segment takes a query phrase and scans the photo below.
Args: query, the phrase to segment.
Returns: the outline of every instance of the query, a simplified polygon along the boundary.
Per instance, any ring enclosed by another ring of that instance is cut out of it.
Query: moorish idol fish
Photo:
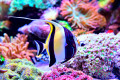
[[[49,67],[58,62],[62,63],[67,61],[73,57],[77,51],[77,47],[78,45],[76,37],[66,28],[61,26],[61,25],[53,21],[45,20],[38,19],[45,22],[49,24],[50,26],[50,32],[45,42],[45,44],[39,41],[34,40],[37,48],[37,53],[36,58],[39,58],[41,53],[45,50],[46,50],[50,58],[49,63]],[[19,18],[24,18],[22,17],[16,17]],[[32,20],[37,20],[35,19],[29,19]],[[26,18],[24,19],[28,19],[30,18]]]

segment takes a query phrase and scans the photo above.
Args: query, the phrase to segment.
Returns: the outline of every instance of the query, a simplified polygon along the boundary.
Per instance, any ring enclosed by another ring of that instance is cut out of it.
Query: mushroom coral
[[[13,59],[18,58],[22,59],[25,58],[29,60],[30,62],[31,60],[30,56],[33,57],[34,57],[34,54],[33,53],[38,51],[36,50],[28,50],[28,48],[29,42],[25,42],[27,41],[27,35],[21,34],[17,34],[17,37],[15,37],[12,39],[13,38],[9,39],[11,38],[6,34],[4,34],[4,38],[2,42],[0,42],[0,54],[3,55],[4,58],[7,59]]]
[[[66,20],[67,18],[70,23],[74,23],[72,25],[72,27],[76,28],[76,27],[87,31],[91,29],[94,29],[98,27],[102,27],[106,25],[106,19],[101,15],[97,12],[99,7],[97,4],[97,1],[95,0],[93,0],[89,2],[89,0],[63,0],[60,8],[61,12],[61,15],[65,17]]]

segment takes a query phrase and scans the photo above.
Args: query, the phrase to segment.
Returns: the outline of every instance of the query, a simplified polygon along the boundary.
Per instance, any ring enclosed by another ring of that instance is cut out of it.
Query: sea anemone
[[[29,42],[26,42],[27,38],[27,35],[21,34],[17,34],[17,38],[16,36],[13,40],[12,38],[10,39],[6,33],[4,36],[3,42],[0,43],[0,55],[4,55],[2,56],[6,59],[13,59],[18,58],[22,59],[25,58],[29,60],[30,62],[31,60],[30,56],[33,57],[34,57],[34,54],[32,54],[38,51],[36,50],[28,50],[28,48]]]
[[[89,34],[94,32],[94,30],[90,31],[85,32],[87,31],[79,29],[78,29],[74,30],[72,32],[76,37],[82,34]]]
[[[48,8],[48,9],[44,11],[43,16],[42,14],[41,19],[50,20],[54,20],[58,17],[59,9],[60,8],[51,7],[53,8]]]
[[[96,0],[92,0],[90,3],[89,0],[63,0],[60,8],[61,12],[61,15],[65,17],[66,20],[67,18],[69,22],[73,23],[72,26],[72,27],[77,28],[83,29],[85,30],[94,29],[98,27],[102,27],[106,25],[106,19],[96,11],[98,10],[97,2]]]

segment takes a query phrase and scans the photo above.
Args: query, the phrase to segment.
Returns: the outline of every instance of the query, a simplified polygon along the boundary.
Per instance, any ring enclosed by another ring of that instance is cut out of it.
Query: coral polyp
[[[85,74],[81,71],[77,71],[70,68],[64,67],[53,67],[51,72],[45,73],[43,75],[41,80],[93,80],[93,78],[92,77]]]
[[[41,80],[41,76],[43,75],[43,71],[35,67],[34,64],[26,59],[10,59],[6,60],[6,62],[4,66],[6,67],[0,69],[0,74],[1,72],[0,76],[0,80]]]
[[[116,67],[120,69],[120,52],[119,54],[120,48],[119,49],[120,45],[120,37],[117,36],[120,36],[120,34],[115,35],[112,33],[107,33],[109,34],[103,33],[99,33],[101,34],[87,34],[81,35],[77,38],[78,40],[79,41],[84,43],[86,45],[82,46],[79,46],[78,49],[78,53],[70,60],[66,63],[65,64],[66,67],[75,69],[76,70],[82,70],[83,72],[92,76],[95,78],[103,80],[108,79],[115,79],[116,77],[112,71],[113,71],[113,67]]]
[[[61,12],[61,15],[65,17],[66,20],[67,18],[69,22],[72,23],[72,27],[77,28],[75,27],[86,30],[98,28],[96,27],[102,27],[106,25],[106,19],[101,15],[97,12],[98,8],[100,8],[96,5],[97,3],[97,1],[96,0],[92,0],[90,3],[89,0],[63,0],[60,8]]]

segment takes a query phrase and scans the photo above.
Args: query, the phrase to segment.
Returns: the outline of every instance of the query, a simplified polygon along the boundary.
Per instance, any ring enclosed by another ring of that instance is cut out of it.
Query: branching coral
[[[46,73],[43,75],[41,80],[85,80],[83,79],[89,80],[93,80],[93,78],[85,74],[81,71],[77,71],[69,68],[63,67],[64,68],[56,67],[58,68],[53,68],[51,72],[50,73]]]
[[[19,80],[17,79],[24,80],[40,80],[42,75],[43,75],[43,71],[39,70],[38,68],[34,67],[34,64],[26,59],[8,59],[6,62],[5,67],[1,69],[0,68],[0,72],[1,74],[0,75],[3,75],[2,78],[2,80],[7,80],[5,79],[10,80],[12,79],[13,80]]]
[[[5,57],[5,59],[10,59],[21,58],[19,59],[25,58],[29,60],[30,61],[31,61],[30,56],[32,57],[35,55],[33,53],[38,51],[34,50],[28,50],[28,48],[29,42],[26,42],[27,38],[27,35],[21,34],[17,34],[17,38],[16,36],[13,40],[12,38],[10,39],[6,33],[4,36],[3,42],[0,43],[0,54],[4,56],[2,57]]]
[[[57,0],[52,1],[54,0],[12,0],[11,5],[10,3],[9,13],[11,14],[15,12],[17,10],[22,10],[24,6],[25,7],[26,6],[35,7],[39,9],[45,9],[54,5],[57,1]]]
[[[80,70],[87,74],[88,74],[95,77],[95,78],[99,78],[103,80],[106,79],[111,79],[115,78],[115,75],[111,72],[113,71],[113,67],[116,67],[120,69],[120,47],[119,49],[120,45],[120,34],[116,35],[115,35],[112,33],[109,34],[103,33],[99,34],[87,34],[79,36],[78,39],[80,42],[83,41],[85,45],[78,48],[78,52],[71,60],[66,63],[65,64],[66,67],[68,67],[72,68],[76,70]]]
[[[65,17],[66,20],[67,18],[69,22],[73,23],[72,26],[72,27],[76,28],[77,27],[85,30],[94,29],[98,27],[102,27],[106,25],[106,19],[101,15],[97,12],[98,8],[96,0],[92,0],[90,3],[89,0],[63,0],[62,3],[61,8],[60,6],[61,14],[61,15]]]

